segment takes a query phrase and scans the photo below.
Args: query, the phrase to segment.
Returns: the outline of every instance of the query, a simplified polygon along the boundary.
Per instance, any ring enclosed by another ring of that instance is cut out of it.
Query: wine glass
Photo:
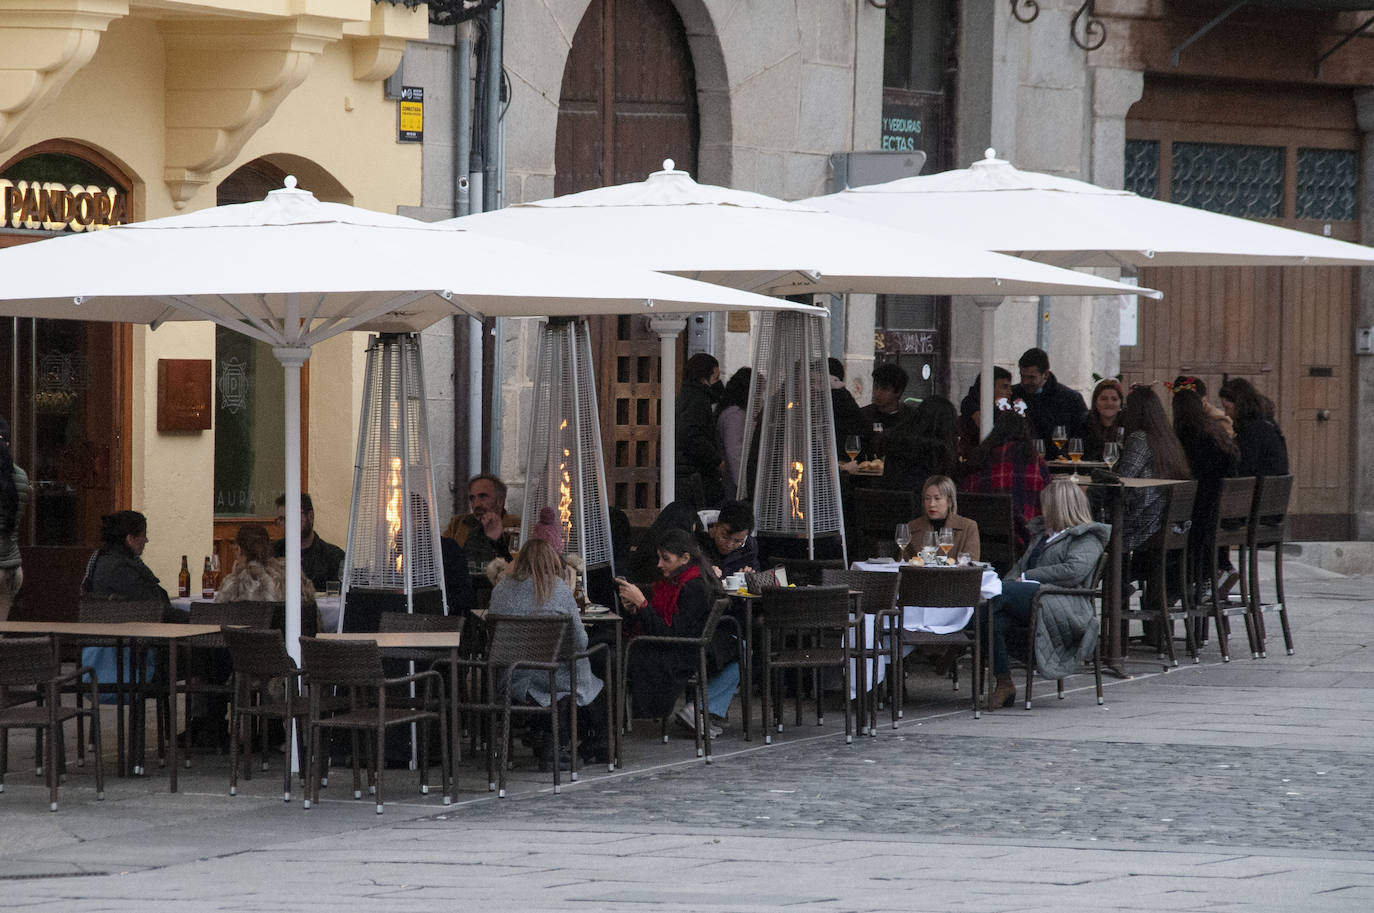
[[[1044,440],[1038,437],[1032,439],[1032,446],[1042,462],[1045,458],[1046,449]]]
[[[1065,446],[1068,436],[1066,427],[1063,425],[1054,425],[1052,432],[1052,439],[1056,449],[1056,458],[1062,460]]]
[[[953,548],[954,542],[953,530],[947,527],[945,527],[938,532],[937,541],[937,546],[941,555],[942,563],[949,564],[949,556]]]
[[[911,541],[911,535],[909,527],[907,523],[897,523],[894,533],[894,538],[898,548],[900,558]]]
[[[1104,441],[1103,450],[1103,459],[1109,466],[1113,466],[1119,458],[1119,444],[1114,440]]]
[[[860,452],[860,437],[856,434],[851,434],[846,437],[844,445],[844,449],[851,461],[856,460]]]
[[[922,562],[928,566],[933,564],[934,558],[938,548],[938,533],[934,530],[930,530],[925,536],[921,550]]]
[[[1080,481],[1076,468],[1082,457],[1083,451],[1082,438],[1071,438],[1068,442],[1068,454],[1069,458],[1075,467],[1070,477],[1070,481],[1076,483]]]

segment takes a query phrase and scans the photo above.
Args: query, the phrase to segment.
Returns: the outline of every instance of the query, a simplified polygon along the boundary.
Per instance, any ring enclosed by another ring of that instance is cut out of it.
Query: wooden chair
[[[505,798],[511,731],[511,719],[514,714],[546,716],[551,733],[554,791],[560,793],[558,700],[553,699],[547,707],[515,703],[510,690],[512,673],[518,670],[531,670],[546,673],[548,694],[557,697],[556,671],[564,662],[563,642],[569,629],[565,617],[558,615],[539,615],[523,616],[488,614],[486,620],[488,631],[487,655],[483,658],[461,660],[462,664],[478,676],[474,697],[457,701],[457,710],[481,715],[488,727],[487,754],[488,789],[498,791],[498,798]]]
[[[1248,581],[1251,613],[1256,630],[1260,657],[1267,656],[1264,615],[1267,610],[1276,609],[1279,615],[1287,655],[1294,655],[1295,649],[1287,610],[1283,579],[1283,548],[1288,536],[1288,510],[1294,479],[1292,475],[1260,477],[1257,482],[1245,544],[1242,548],[1240,565]],[[1275,580],[1275,601],[1266,604],[1261,595],[1259,580],[1259,553],[1267,548],[1273,551]]]
[[[948,568],[905,565],[899,567],[900,580],[897,601],[898,612],[902,613],[907,605],[934,608],[953,608],[972,607],[976,615],[983,600],[981,594],[982,568],[973,566]],[[971,639],[962,631],[943,634],[904,630],[900,614],[897,626],[902,647],[924,647],[953,648],[962,651],[972,647],[974,657],[975,683],[972,689],[973,709],[976,717],[980,712],[981,689],[978,685],[983,661],[981,640],[976,636]],[[957,661],[951,665],[952,686],[958,690]],[[895,674],[899,682],[904,678],[904,659],[900,659]]]
[[[1241,574],[1241,593],[1239,599],[1218,599],[1216,582],[1218,573],[1217,550],[1223,547],[1243,548],[1247,542],[1256,479],[1252,476],[1222,479],[1214,523],[1211,529],[1203,532],[1207,536],[1202,553],[1203,566],[1201,579],[1209,584],[1211,613],[1215,623],[1223,661],[1229,663],[1228,618],[1239,616],[1243,619],[1253,658],[1259,658],[1260,650],[1251,609],[1250,582],[1249,574]]]
[[[51,641],[47,638],[0,639],[0,794],[4,788],[4,775],[8,762],[9,729],[19,728],[47,734],[45,758],[40,768],[44,774],[49,788],[50,811],[58,811],[58,788],[62,775],[63,744],[62,725],[69,720],[89,719],[95,754],[95,777],[98,800],[104,800],[104,786],[99,717],[98,685],[93,667],[80,666],[65,674],[60,672]],[[80,687],[91,703],[71,705],[62,704],[63,688]],[[34,702],[32,696],[35,689],[42,694],[41,702]],[[10,695],[12,691],[18,691],[12,702]]]
[[[422,733],[420,767],[421,793],[428,792],[429,759],[428,752],[428,727],[437,721],[440,732],[442,786],[445,806],[452,803],[451,768],[446,713],[388,703],[388,691],[414,683],[424,687],[423,705],[428,708],[433,688],[443,692],[442,675],[432,670],[390,678],[384,674],[381,651],[375,641],[340,641],[301,637],[303,675],[309,691],[308,790],[305,807],[318,800],[321,777],[321,758],[325,759],[323,775],[328,773],[328,752],[322,750],[321,735],[326,729],[342,729],[354,734],[352,757],[354,798],[361,798],[358,735],[366,734],[372,738],[369,747],[371,774],[377,814],[384,813],[383,774],[385,767],[385,731],[391,727],[419,724]],[[323,697],[330,688],[343,691],[349,698],[349,706],[330,715]]]
[[[851,709],[855,652],[852,647],[862,635],[862,621],[853,619],[847,586],[822,586],[802,588],[764,588],[762,595],[761,622],[761,653],[763,664],[763,720],[765,743],[771,744],[773,727],[782,732],[782,696],[779,691],[775,717],[773,713],[774,690],[781,680],[781,673],[788,669],[796,670],[796,725],[801,726],[803,690],[802,672],[812,670],[815,693],[817,726],[824,724],[824,696],[818,672],[826,668],[840,668],[843,674],[843,700],[846,742],[852,743],[854,730]]]
[[[1105,548],[1089,578],[1082,587],[1060,587],[1043,585],[1037,588],[1032,600],[1028,626],[1029,638],[1024,706],[1028,711],[1032,705],[1032,687],[1037,664],[1035,641],[1042,598],[1051,595],[1078,596],[1087,598],[1092,608],[1091,624],[1098,624],[1104,597],[1104,576],[1109,557]],[[1098,706],[1104,703],[1101,670],[1101,640],[1099,627],[1099,635],[1094,646],[1092,658]],[[1063,679],[1056,679],[1058,699],[1064,698]]]
[[[867,488],[854,488],[852,510],[857,530],[868,540],[868,551],[874,555],[887,556],[896,556],[897,552],[894,535],[897,524],[908,524],[917,514],[917,505],[915,496],[911,490],[891,490]]]
[[[629,640],[623,652],[623,663],[621,682],[626,695],[621,704],[626,708],[627,718],[632,716],[631,702],[628,698],[628,670],[632,653],[635,648],[652,644],[676,646],[685,650],[690,649],[696,652],[696,670],[687,682],[687,689],[693,702],[695,721],[695,744],[697,757],[703,757],[708,765],[712,762],[712,739],[709,714],[706,699],[706,684],[708,680],[707,654],[722,619],[731,624],[738,624],[733,618],[725,617],[731,603],[728,595],[714,599],[700,635],[696,637],[683,637],[663,635],[640,635]],[[660,719],[660,733],[663,743],[668,741],[669,716]]]
[[[992,565],[1000,575],[1005,575],[1016,561],[1018,551],[1011,495],[1004,494],[962,492],[958,493],[958,514],[977,523],[979,534],[981,559]]]
[[[873,641],[856,643],[856,656],[876,671],[878,657],[885,643],[889,654],[888,701],[891,712],[891,725],[895,729],[902,714],[901,647],[900,640],[901,616],[896,604],[899,574],[876,571],[826,569],[822,571],[821,586],[843,586],[858,593],[857,609],[860,614],[873,616]],[[879,691],[875,682],[868,692],[866,720],[862,711],[859,723],[860,731],[876,737],[877,713],[881,706],[878,699]]]

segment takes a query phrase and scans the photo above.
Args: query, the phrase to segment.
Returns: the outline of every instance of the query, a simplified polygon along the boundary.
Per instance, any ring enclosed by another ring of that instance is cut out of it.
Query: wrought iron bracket
[[[1034,21],[1038,17],[1040,10],[1040,4],[1034,0],[1010,0],[1011,13],[1016,20],[1023,23],[1029,23]],[[1025,9],[1028,12],[1023,13],[1021,9]]]
[[[1086,51],[1093,51],[1103,46],[1106,40],[1105,24],[1095,16],[1095,0],[1085,0],[1072,18],[1070,25],[1070,36],[1074,44]]]
[[[1171,51],[1170,59],[1173,67],[1179,67],[1181,53],[1190,46],[1222,22],[1244,7],[1251,4],[1251,0],[1236,0],[1228,8],[1216,16],[1183,42]]]
[[[1314,65],[1314,76],[1320,76],[1323,63],[1338,50],[1346,44],[1374,25],[1374,16],[1371,16],[1333,46],[1317,58]]]

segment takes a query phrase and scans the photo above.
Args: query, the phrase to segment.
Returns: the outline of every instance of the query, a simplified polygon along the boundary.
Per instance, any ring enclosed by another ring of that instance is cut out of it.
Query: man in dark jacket
[[[726,496],[723,478],[725,452],[717,429],[712,388],[720,378],[719,362],[708,353],[696,353],[684,365],[683,384],[676,403],[676,428],[675,432],[676,472],[679,499],[689,500],[697,509],[714,507]]]
[[[1045,459],[1053,459],[1068,455],[1056,446],[1053,440],[1053,431],[1056,426],[1063,426],[1066,430],[1071,429],[1088,410],[1080,393],[1060,383],[1050,370],[1047,353],[1037,347],[1024,351],[1018,362],[1021,383],[1011,388],[1012,399],[1021,398],[1027,403],[1030,420],[1038,437],[1045,441]]]
[[[886,488],[909,489],[911,485],[910,479],[920,472],[912,463],[913,453],[915,407],[901,400],[909,379],[907,372],[894,362],[876,364],[872,376],[872,402],[860,410],[866,430],[863,436],[863,451],[882,457],[884,464],[881,484]]]
[[[751,534],[754,523],[752,503],[746,500],[737,500],[724,502],[715,522],[706,530],[696,534],[707,562],[724,577],[740,571],[753,571],[759,567],[757,541]]]
[[[319,592],[324,592],[328,580],[341,580],[340,571],[345,556],[343,549],[325,541],[315,533],[315,514],[311,497],[308,493],[301,492],[301,570]],[[276,498],[277,522],[283,529],[286,521],[285,494]],[[273,542],[273,556],[285,557],[285,538]]]

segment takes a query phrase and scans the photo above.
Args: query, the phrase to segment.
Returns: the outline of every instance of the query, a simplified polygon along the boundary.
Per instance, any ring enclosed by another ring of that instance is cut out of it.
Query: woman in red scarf
[[[714,599],[722,594],[719,581],[704,558],[694,535],[676,528],[666,533],[657,544],[658,566],[663,578],[655,582],[648,598],[639,587],[622,579],[618,581],[620,600],[640,634],[691,637],[700,637]],[[671,714],[696,666],[696,651],[671,645],[645,644],[631,650],[628,672],[634,717],[659,719]],[[728,632],[718,630],[709,655],[708,705],[713,716],[723,717],[738,686],[739,674],[735,644]],[[679,714],[684,722],[694,727],[690,714]]]

